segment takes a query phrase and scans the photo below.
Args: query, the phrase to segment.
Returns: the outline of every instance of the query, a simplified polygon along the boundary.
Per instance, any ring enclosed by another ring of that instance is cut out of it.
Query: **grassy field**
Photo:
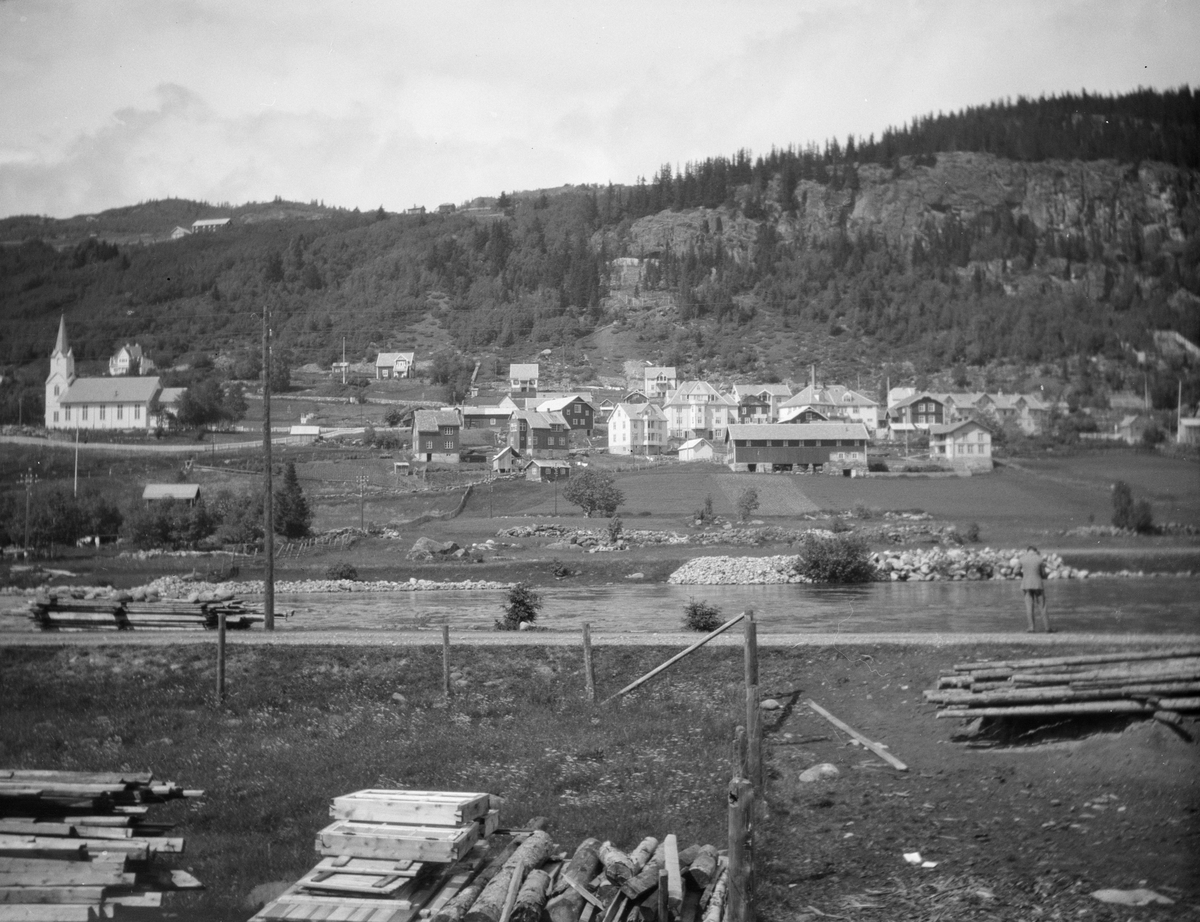
[[[623,701],[602,707],[586,703],[579,649],[535,646],[453,646],[454,692],[448,703],[441,695],[441,647],[251,645],[231,641],[226,706],[213,703],[214,651],[208,643],[0,649],[0,767],[72,770],[152,770],[156,776],[207,791],[204,799],[155,808],[154,821],[174,822],[188,849],[179,862],[207,886],[206,892],[174,899],[169,912],[184,922],[249,918],[253,887],[297,878],[316,863],[313,843],[333,797],[366,787],[485,791],[503,797],[502,821],[515,826],[541,814],[560,847],[568,851],[591,834],[629,849],[645,835],[677,834],[681,844],[726,842],[726,795],[733,728],[744,716],[740,647],[704,648]],[[1029,648],[928,647],[806,648],[760,650],[760,690],[783,705],[764,716],[767,789],[756,841],[761,918],[945,919],[1130,918],[1087,897],[1092,888],[1148,886],[1189,906],[1200,896],[1194,845],[1200,829],[1200,750],[1152,721],[1121,734],[1122,724],[1076,726],[1058,746],[981,753],[951,742],[952,722],[937,721],[919,696],[949,664],[966,659],[1029,655]],[[604,697],[666,659],[678,649],[600,647],[596,649],[597,687]],[[910,767],[900,774],[858,748],[802,704],[809,696],[890,749]],[[798,782],[798,773],[818,761],[835,764],[839,777],[815,786]],[[901,853],[916,849],[939,866],[932,871],[910,868]],[[1087,809],[1100,796],[1107,811]]]

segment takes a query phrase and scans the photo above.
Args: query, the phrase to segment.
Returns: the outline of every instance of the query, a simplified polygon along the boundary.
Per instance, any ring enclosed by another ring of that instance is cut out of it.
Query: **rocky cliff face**
[[[767,204],[768,217],[783,241],[804,245],[829,243],[843,233],[852,242],[870,235],[907,260],[944,248],[952,237],[962,253],[952,263],[961,271],[978,272],[1019,289],[1030,274],[1077,286],[1095,297],[1111,288],[1115,276],[1135,275],[1140,285],[1154,284],[1137,271],[1162,256],[1177,257],[1200,226],[1200,174],[1159,163],[1121,164],[1113,161],[1024,163],[973,153],[942,153],[928,166],[904,157],[894,170],[873,164],[862,165],[838,187],[802,180],[794,191],[795,210]],[[630,254],[650,257],[669,249],[680,255],[690,247],[721,245],[739,261],[750,258],[761,222],[724,208],[661,213],[634,221],[628,236]],[[1026,243],[1023,254],[1015,258],[1011,241],[1019,234]]]

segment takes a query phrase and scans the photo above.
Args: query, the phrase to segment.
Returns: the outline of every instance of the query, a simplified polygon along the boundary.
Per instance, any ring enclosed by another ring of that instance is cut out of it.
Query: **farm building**
[[[805,424],[734,424],[727,429],[724,445],[727,463],[732,470],[748,472],[801,472],[824,473],[848,476],[865,473],[867,469],[867,446],[869,439],[866,427],[862,423],[828,422]]]
[[[509,473],[519,468],[522,461],[520,454],[510,446],[505,446],[497,452],[490,462],[492,470],[497,473]]]
[[[147,502],[167,500],[173,500],[186,503],[193,506],[200,500],[200,488],[198,484],[176,484],[147,484],[144,489],[142,499]]]
[[[534,459],[529,462],[525,468],[525,480],[535,482],[552,482],[569,479],[570,473],[570,464],[566,461],[547,459]]]

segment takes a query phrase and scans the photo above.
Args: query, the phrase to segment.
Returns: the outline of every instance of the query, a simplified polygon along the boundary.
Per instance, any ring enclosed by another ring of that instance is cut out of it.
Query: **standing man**
[[[1052,632],[1047,615],[1044,585],[1044,561],[1035,546],[1029,545],[1026,551],[1020,558],[1022,577],[1021,587],[1023,592],[1025,606],[1029,624],[1028,632],[1036,632],[1035,605],[1040,612],[1047,634]]]

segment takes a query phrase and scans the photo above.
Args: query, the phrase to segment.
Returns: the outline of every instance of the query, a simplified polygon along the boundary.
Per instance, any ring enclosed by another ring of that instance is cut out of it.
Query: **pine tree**
[[[294,463],[288,462],[282,484],[275,494],[275,502],[273,515],[276,532],[284,537],[291,538],[307,537],[311,530],[312,513],[298,481]]]

